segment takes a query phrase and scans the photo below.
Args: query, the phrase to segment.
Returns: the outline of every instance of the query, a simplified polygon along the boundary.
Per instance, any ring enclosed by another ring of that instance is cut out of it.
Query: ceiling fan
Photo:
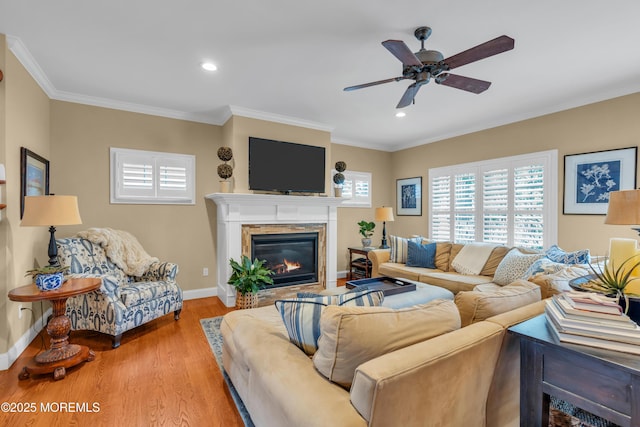
[[[440,52],[433,50],[426,50],[423,43],[432,33],[431,27],[418,27],[414,33],[415,37],[421,41],[421,49],[414,54],[402,40],[386,40],[381,44],[403,63],[402,76],[357,85],[344,88],[344,92],[406,79],[416,80],[405,91],[396,108],[403,108],[413,103],[416,95],[421,86],[427,83],[433,78],[436,83],[478,94],[489,88],[491,82],[476,79],[449,73],[449,70],[507,51],[514,48],[514,39],[504,35],[476,46],[445,59]]]

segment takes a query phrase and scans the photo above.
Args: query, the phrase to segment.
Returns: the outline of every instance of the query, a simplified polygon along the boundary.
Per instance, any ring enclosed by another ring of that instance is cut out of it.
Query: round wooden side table
[[[93,291],[99,289],[101,285],[101,279],[95,278],[77,278],[68,280],[58,289],[49,291],[40,291],[35,284],[22,286],[11,290],[8,295],[10,301],[31,302],[46,300],[51,302],[53,310],[53,315],[47,326],[47,331],[50,337],[51,344],[49,349],[36,355],[23,369],[19,375],[19,379],[26,379],[32,374],[40,374],[53,373],[54,380],[59,380],[64,378],[66,374],[66,369],[85,361],[92,361],[95,357],[95,353],[86,346],[69,343],[69,335],[71,328],[71,322],[66,313],[66,301],[70,297]]]

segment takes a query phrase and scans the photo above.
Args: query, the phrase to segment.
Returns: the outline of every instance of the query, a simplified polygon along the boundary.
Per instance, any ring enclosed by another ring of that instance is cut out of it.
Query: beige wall
[[[392,179],[423,176],[423,215],[419,217],[403,217],[393,225],[399,235],[422,234],[426,235],[428,230],[427,204],[428,198],[428,172],[430,168],[553,149],[558,149],[558,244],[568,250],[590,248],[594,254],[605,255],[610,237],[638,237],[628,227],[603,225],[604,217],[600,215],[562,215],[564,155],[636,146],[640,140],[640,93],[589,105],[508,125],[392,153],[391,157]]]
[[[51,191],[60,194],[77,195],[83,225],[60,227],[57,236],[64,237],[90,227],[107,227],[126,230],[135,235],[148,253],[163,260],[179,263],[178,282],[184,290],[214,287],[215,269],[214,233],[211,229],[204,196],[217,190],[218,183],[216,169],[218,162],[216,152],[221,143],[221,127],[59,101],[51,102]],[[109,148],[114,147],[196,155],[196,205],[150,205],[110,204],[110,171]],[[201,270],[205,267],[209,268],[209,276],[203,277]]]
[[[3,35],[1,41],[0,66],[4,73],[4,79],[0,84],[0,101],[3,105],[3,134],[0,138],[0,162],[4,163],[6,168],[6,186],[1,190],[7,207],[2,213],[0,224],[0,242],[2,242],[2,254],[0,272],[0,292],[3,296],[0,300],[0,353],[5,353],[28,329],[31,324],[32,312],[24,311],[22,319],[18,319],[18,303],[10,301],[6,296],[10,289],[31,282],[24,275],[26,270],[33,268],[35,264],[42,265],[48,264],[47,249],[49,234],[45,227],[20,227],[20,147],[25,147],[50,160],[49,117],[49,99],[8,49]],[[32,308],[36,319],[49,304],[31,303],[23,303],[23,307]]]
[[[348,171],[367,172],[372,172],[372,208],[338,207],[338,261],[337,265],[338,271],[348,270],[348,247],[362,247],[358,224],[359,220],[374,221],[375,208],[383,206],[393,206],[395,211],[395,202],[393,198],[395,181],[392,180],[392,172],[389,166],[390,153],[381,151],[365,149],[344,145],[332,144],[332,157],[329,169],[333,168],[336,162],[340,160],[346,162]],[[382,223],[376,223],[375,233],[372,240],[374,246],[380,246],[382,233]],[[387,226],[387,235],[394,230],[396,222],[389,222]]]

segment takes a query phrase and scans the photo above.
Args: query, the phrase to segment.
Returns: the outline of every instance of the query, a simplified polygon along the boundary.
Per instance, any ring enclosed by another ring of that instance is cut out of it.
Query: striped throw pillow
[[[320,336],[320,317],[324,308],[328,305],[359,306],[379,306],[384,299],[384,293],[380,291],[365,290],[363,291],[338,295],[310,298],[299,298],[288,300],[275,300],[275,306],[280,313],[291,342],[298,347],[308,355],[312,356],[318,348],[317,342]]]
[[[389,262],[398,263],[406,263],[407,259],[408,249],[408,242],[411,241],[417,243],[422,243],[422,237],[408,238],[404,238],[397,236],[390,236],[390,242],[389,240],[390,250],[390,257]]]

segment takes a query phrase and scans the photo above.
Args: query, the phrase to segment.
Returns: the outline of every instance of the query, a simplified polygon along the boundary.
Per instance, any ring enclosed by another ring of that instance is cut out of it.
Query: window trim
[[[196,160],[194,155],[110,147],[110,204],[167,204],[190,205],[195,205],[196,167]],[[122,162],[133,158],[137,158],[153,166],[152,187],[147,190],[133,190],[128,193],[121,191],[119,184],[123,177]],[[186,174],[186,189],[172,194],[171,190],[163,189],[158,185],[160,181],[159,174],[163,167],[173,167],[177,165],[184,166]]]
[[[544,175],[543,198],[545,204],[543,210],[543,221],[544,225],[543,236],[543,246],[548,247],[557,243],[558,229],[558,150],[550,150],[519,155],[429,169],[428,174],[429,178],[428,189],[429,193],[428,206],[428,218],[433,218],[433,208],[432,187],[434,178],[447,175],[452,177],[458,174],[473,172],[476,176],[476,181],[482,178],[484,172],[491,169],[508,168],[510,178],[508,183],[510,195],[513,190],[513,170],[517,167],[537,162],[544,164]],[[475,192],[475,201],[476,205],[474,212],[477,224],[482,224],[483,207],[482,194],[482,185],[481,180],[480,185],[476,185]],[[475,226],[475,241],[482,241],[482,227]],[[433,234],[433,222],[429,220],[428,232],[430,238]],[[514,211],[513,206],[509,206],[507,215],[512,215]],[[454,234],[450,231],[450,237],[453,242]],[[514,239],[512,233],[508,240]],[[451,216],[455,211],[449,210]]]
[[[370,172],[349,171],[342,172],[345,177],[345,181],[349,180],[353,181],[357,179],[363,181],[367,181],[369,192],[368,197],[345,198],[344,202],[338,207],[348,207],[371,208],[372,204],[372,173]],[[331,191],[331,197],[335,197],[335,185],[332,180]],[[331,173],[332,178],[337,171],[332,168]]]

